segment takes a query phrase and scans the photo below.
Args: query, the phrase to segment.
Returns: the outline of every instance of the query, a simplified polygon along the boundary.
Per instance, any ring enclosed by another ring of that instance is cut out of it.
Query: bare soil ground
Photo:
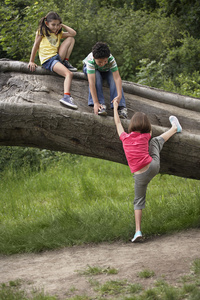
[[[5,283],[20,279],[23,283],[23,287],[27,292],[34,289],[41,290],[50,295],[57,295],[60,299],[64,299],[68,296],[81,295],[87,295],[92,297],[96,294],[89,280],[92,276],[84,276],[79,273],[88,269],[88,266],[93,267],[97,266],[101,268],[114,268],[118,270],[118,274],[112,275],[103,274],[92,277],[101,284],[110,280],[127,280],[131,283],[140,283],[146,287],[154,286],[155,281],[162,278],[167,282],[175,286],[180,284],[180,280],[183,276],[191,274],[191,267],[194,260],[200,257],[200,229],[193,229],[171,235],[160,236],[155,238],[149,239],[139,243],[124,243],[120,242],[110,243],[104,243],[96,245],[92,245],[76,246],[55,251],[50,251],[37,254],[23,254],[8,256],[0,256],[0,283]],[[148,269],[155,272],[155,276],[148,279],[140,279],[137,274],[145,269]]]

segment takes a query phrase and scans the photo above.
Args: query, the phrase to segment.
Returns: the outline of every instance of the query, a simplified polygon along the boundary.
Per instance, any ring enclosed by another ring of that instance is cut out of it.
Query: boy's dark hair
[[[134,131],[137,131],[141,133],[150,133],[151,131],[151,124],[146,114],[141,112],[136,112],[132,117],[130,121],[129,127],[128,128],[128,132],[130,133]]]
[[[41,36],[47,35],[45,36],[50,36],[50,32],[48,28],[45,23],[45,21],[49,23],[50,22],[54,20],[59,20],[61,24],[62,22],[62,21],[59,15],[55,12],[52,11],[48,13],[45,17],[41,18],[41,19],[39,23],[39,27],[38,29]],[[60,33],[62,30],[62,28],[61,28],[58,33]]]
[[[96,59],[104,58],[108,58],[110,55],[110,50],[106,43],[101,42],[97,42],[93,47],[92,49],[93,57]]]

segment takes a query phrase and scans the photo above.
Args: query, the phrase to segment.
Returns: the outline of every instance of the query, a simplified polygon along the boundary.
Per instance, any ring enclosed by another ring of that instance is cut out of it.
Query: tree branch
[[[108,108],[108,117],[94,116],[92,108],[87,106],[88,84],[86,76],[82,73],[75,73],[72,83],[71,92],[78,106],[77,112],[60,105],[59,100],[63,94],[63,78],[45,70],[40,67],[33,74],[28,70],[27,63],[6,61],[0,61],[0,146],[13,146],[34,147],[66,152],[104,159],[120,163],[127,164],[123,149],[115,128],[112,109]],[[165,144],[161,153],[161,168],[160,172],[190,178],[200,179],[200,114],[198,110],[199,99],[188,98],[181,95],[173,94],[127,82],[123,82],[129,119],[136,110],[146,112],[153,126],[153,136],[159,135],[170,127],[169,116],[176,115],[179,119],[183,128],[183,133],[175,135]],[[109,89],[105,84],[104,89],[106,102],[109,107]],[[185,108],[189,102],[197,104],[197,111]],[[184,108],[177,104],[179,98],[184,100]],[[129,120],[122,120],[123,126],[127,129]],[[173,104],[169,104],[168,98]]]

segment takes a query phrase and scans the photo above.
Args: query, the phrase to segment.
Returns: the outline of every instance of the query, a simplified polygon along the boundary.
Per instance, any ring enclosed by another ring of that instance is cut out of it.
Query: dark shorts
[[[133,176],[135,180],[135,184],[134,185],[135,189],[134,208],[136,210],[145,208],[146,191],[147,189],[148,184],[152,179],[155,176],[159,173],[160,167],[160,153],[163,147],[164,143],[165,142],[163,138],[159,136],[159,137],[152,138],[149,144],[149,153],[152,158],[152,160],[149,166],[148,170],[140,174],[134,174]]]
[[[59,54],[58,54],[54,56],[49,59],[42,64],[42,68],[43,67],[48,70],[53,71],[53,69],[54,65],[58,62],[61,62],[62,64],[62,60]]]

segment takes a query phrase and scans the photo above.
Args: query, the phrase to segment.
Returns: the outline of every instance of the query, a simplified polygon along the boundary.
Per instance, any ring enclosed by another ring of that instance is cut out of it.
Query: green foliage
[[[178,12],[179,4],[175,1],[170,2],[162,0],[136,1],[119,1],[111,0],[107,2],[98,0],[76,1],[56,1],[36,1],[30,0],[25,3],[21,1],[8,1],[4,0],[0,9],[0,17],[4,21],[0,30],[0,46],[2,49],[1,57],[7,57],[18,60],[29,61],[30,54],[33,43],[40,18],[46,15],[52,8],[59,13],[62,18],[63,22],[69,25],[77,31],[76,39],[76,43],[70,59],[74,65],[77,65],[80,71],[82,68],[82,61],[91,50],[93,45],[100,40],[108,43],[112,53],[115,57],[117,61],[122,79],[133,81],[141,80],[145,79],[148,84],[158,87],[165,86],[166,81],[170,81],[170,86],[175,88],[180,85],[177,76],[189,76],[199,70],[199,40],[191,35],[186,22],[177,14],[175,15],[170,13],[172,6],[177,8]],[[196,1],[192,1],[192,9],[197,13]],[[190,5],[184,2],[184,12]],[[146,72],[144,62],[148,62]],[[64,4],[68,8],[63,11]],[[156,75],[156,65],[159,72]],[[138,74],[139,69],[144,74]],[[148,77],[144,78],[145,71]],[[39,63],[37,57],[35,62]]]
[[[199,71],[195,71],[195,72],[188,76],[187,74],[180,73],[175,77],[174,82],[170,79],[167,80],[165,79],[161,86],[161,88],[162,88],[169,91],[173,91],[183,95],[186,95],[194,97],[200,98],[200,76]]]
[[[192,34],[195,38],[199,38],[200,36],[200,11],[199,0],[175,0],[171,1],[167,0],[156,0],[158,5],[158,7],[162,14],[166,15],[167,16],[174,15],[178,16],[181,22],[185,24],[185,26],[186,30]]]
[[[66,159],[66,161],[73,163],[76,159],[80,161],[81,157],[79,156],[62,153],[48,150],[41,150],[36,148],[32,148],[12,147],[6,146],[8,147],[0,147],[0,173],[6,170],[9,170],[13,172],[22,171],[23,173],[30,172],[37,172],[41,170],[45,170],[47,166],[57,163],[61,160]]]
[[[31,171],[40,169],[40,160],[39,156],[40,150],[38,149],[25,148],[15,147],[17,148],[9,147],[0,147],[0,170],[1,172],[8,168],[12,169],[16,171],[23,168],[30,168]]]
[[[200,97],[200,76],[199,72],[200,64],[200,40],[197,40],[192,37],[188,35],[184,34],[182,38],[178,40],[180,44],[179,47],[173,47],[165,51],[165,55],[158,60],[150,60],[149,58],[140,60],[140,64],[137,68],[137,72],[135,78],[138,83],[159,88],[170,91],[176,92],[182,94],[196,97]]]
[[[199,71],[195,71],[189,75],[186,73],[177,73],[170,77],[166,70],[167,68],[164,62],[159,61],[158,64],[155,60],[151,61],[148,59],[144,59],[140,61],[140,65],[137,69],[138,71],[135,77],[136,81],[140,84],[159,88],[168,91],[172,91],[184,95],[200,98],[200,75]]]
[[[195,39],[187,34],[183,34],[182,38],[178,40],[180,44],[179,47],[174,47],[170,49],[167,53],[166,57],[163,60],[163,61],[165,65],[165,71],[168,76],[172,77],[176,76],[181,73],[186,74],[191,74],[194,72],[199,70],[200,66],[200,40]]]
[[[136,79],[139,84],[155,87],[161,86],[165,78],[163,68],[164,66],[165,65],[160,62],[157,63],[155,60],[151,61],[148,59],[142,59],[140,62],[140,67],[136,68],[138,69],[138,73],[136,73]]]

